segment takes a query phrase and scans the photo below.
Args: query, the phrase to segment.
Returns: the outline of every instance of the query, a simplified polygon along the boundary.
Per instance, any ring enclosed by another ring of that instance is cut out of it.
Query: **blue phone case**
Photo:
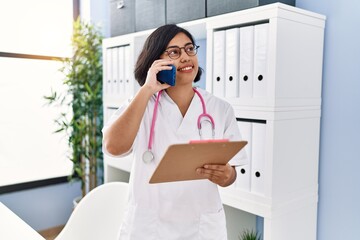
[[[162,83],[166,83],[172,86],[175,86],[176,80],[176,67],[173,65],[171,65],[172,69],[170,70],[164,70],[160,71],[157,75],[157,80],[161,82]]]

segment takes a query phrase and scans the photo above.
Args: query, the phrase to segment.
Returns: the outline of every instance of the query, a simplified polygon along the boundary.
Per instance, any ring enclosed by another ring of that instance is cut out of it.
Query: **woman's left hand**
[[[231,185],[236,179],[236,172],[235,167],[230,166],[228,163],[225,165],[217,165],[209,164],[205,165],[201,168],[196,169],[198,175],[200,175],[208,179],[212,182],[219,185],[220,186],[225,187]]]

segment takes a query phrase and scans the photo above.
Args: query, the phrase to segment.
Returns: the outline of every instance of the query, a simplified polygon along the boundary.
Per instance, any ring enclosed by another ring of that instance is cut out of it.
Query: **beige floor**
[[[39,232],[41,236],[42,235],[46,240],[54,240],[56,236],[60,233],[64,226],[59,226],[49,229],[43,230]]]

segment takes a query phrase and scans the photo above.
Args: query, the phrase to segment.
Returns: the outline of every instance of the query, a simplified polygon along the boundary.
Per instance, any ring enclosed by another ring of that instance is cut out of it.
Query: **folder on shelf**
[[[253,97],[266,97],[267,88],[268,74],[267,68],[268,60],[268,47],[269,23],[255,25],[254,30],[254,78]]]
[[[239,54],[238,56],[239,50],[239,28],[226,29],[225,33],[226,37],[225,38],[225,54],[226,52],[225,59],[226,63],[225,70],[226,74],[225,75],[225,97],[230,98],[234,98],[238,97],[238,87],[239,81],[238,74]]]
[[[258,123],[252,123],[252,148],[251,179],[251,192],[258,194],[263,195],[265,190],[265,176],[264,178],[265,170],[265,156],[266,128],[266,124]]]
[[[106,52],[106,65],[104,85],[103,84],[104,90],[104,94],[105,96],[109,96],[111,94],[111,90],[112,74],[112,51],[111,49],[107,49]]]
[[[118,84],[116,89],[117,89],[116,93],[116,97],[122,97],[124,94],[125,90],[124,78],[125,78],[124,73],[124,66],[126,63],[124,57],[124,47],[118,47],[118,63],[117,67],[118,71]]]
[[[253,76],[254,54],[254,26],[248,26],[240,28],[239,46],[240,52],[239,57],[240,55],[239,64],[239,97],[242,98],[242,97],[249,98],[253,96]]]
[[[213,77],[212,81],[213,87],[213,94],[216,96],[220,97],[224,97],[225,93],[225,81],[224,83],[225,77],[225,32],[223,29],[222,31],[218,31],[214,32],[213,45],[214,45],[213,50]]]
[[[110,89],[110,91],[112,96],[116,96],[118,93],[117,94],[119,78],[118,59],[119,59],[118,52],[118,48],[112,48],[112,80],[110,84],[111,91]]]
[[[235,183],[235,187],[242,190],[249,191],[251,190],[250,186],[251,166],[251,157],[252,149],[251,151],[252,143],[252,123],[250,122],[241,121],[237,121],[238,125],[242,138],[243,139],[247,139],[248,143],[244,148],[248,161],[249,159],[248,164],[241,166],[236,168],[237,172],[237,178]]]
[[[131,75],[131,68],[130,51],[130,46],[124,46],[124,83],[124,92],[126,95],[130,95],[129,94],[132,90],[130,85],[131,83],[130,79]]]
[[[206,141],[206,142],[183,144],[178,144],[170,145],[166,152],[160,161],[151,178],[149,183],[157,183],[179,181],[204,179],[196,173],[196,169],[202,167],[206,164],[227,164],[247,143],[247,141],[234,141],[230,142],[218,141]]]

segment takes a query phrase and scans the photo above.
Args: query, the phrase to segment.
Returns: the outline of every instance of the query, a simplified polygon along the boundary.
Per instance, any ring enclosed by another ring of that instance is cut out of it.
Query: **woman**
[[[208,112],[216,124],[215,133],[213,137],[211,125],[202,127],[202,136],[212,137],[219,139],[241,140],[232,107],[226,102],[215,97],[203,90],[193,88],[193,83],[200,79],[201,69],[198,65],[197,48],[193,38],[189,32],[175,25],[165,25],[154,31],[147,39],[135,67],[135,76],[141,87],[134,99],[128,104],[119,109],[104,129],[104,136],[103,141],[105,153],[114,156],[122,156],[133,151],[134,157],[130,180],[131,187],[129,205],[127,213],[121,229],[120,239],[159,240],[186,239],[210,239],[223,240],[227,239],[225,216],[218,190],[218,185],[224,187],[228,186],[236,180],[236,172],[233,166],[240,162],[240,157],[235,157],[227,165],[206,165],[202,168],[197,169],[197,174],[207,178],[203,180],[186,181],[156,184],[149,184],[149,180],[159,161],[169,145],[177,143],[187,143],[191,140],[200,139],[197,124],[198,117],[203,111],[201,101],[203,97]],[[157,75],[160,71],[172,69],[169,65],[174,65],[176,69],[176,85],[161,84],[157,79]],[[155,158],[145,161],[143,157],[144,152],[150,148]],[[152,122],[154,122],[154,129],[151,140],[149,140]],[[157,121],[152,121],[155,114]]]

